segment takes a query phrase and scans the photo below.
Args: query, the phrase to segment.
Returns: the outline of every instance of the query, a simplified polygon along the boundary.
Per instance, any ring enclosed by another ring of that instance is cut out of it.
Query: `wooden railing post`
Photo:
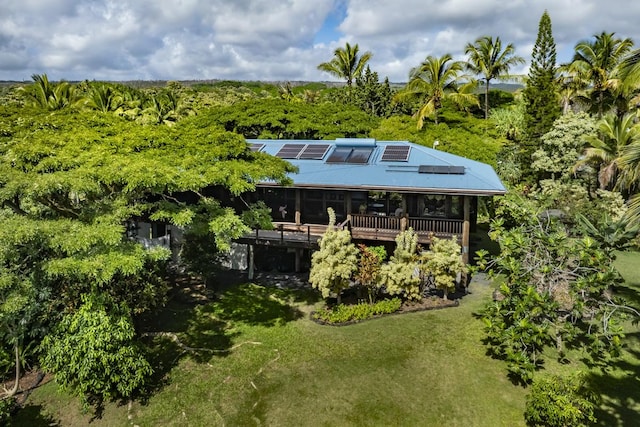
[[[470,196],[464,196],[463,208],[464,218],[463,226],[462,231],[462,260],[466,265],[469,261],[469,250],[470,228]]]

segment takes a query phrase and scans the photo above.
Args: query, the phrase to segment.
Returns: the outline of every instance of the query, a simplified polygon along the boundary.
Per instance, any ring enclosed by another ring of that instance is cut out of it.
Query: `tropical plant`
[[[618,354],[621,346],[620,312],[627,310],[639,314],[611,296],[608,289],[623,280],[612,266],[613,252],[611,248],[603,247],[592,237],[569,233],[565,225],[557,219],[538,215],[530,209],[510,205],[515,212],[529,212],[529,216],[523,216],[514,228],[507,228],[505,218],[498,217],[492,222],[491,237],[500,243],[501,253],[487,263],[485,251],[480,254],[479,264],[481,268],[489,267],[490,274],[501,274],[504,280],[494,301],[487,306],[483,313],[490,351],[493,355],[507,360],[509,373],[515,381],[527,383],[533,379],[534,371],[542,367],[545,348],[554,345],[560,358],[564,357],[566,346],[581,347],[590,355],[594,363],[601,363]]]
[[[182,121],[171,129],[136,124],[112,115],[68,109],[52,113],[23,108],[4,108],[0,119],[0,203],[5,207],[0,212],[0,343],[22,353],[27,342],[38,342],[61,321],[62,313],[74,314],[86,294],[99,294],[138,315],[162,303],[166,290],[163,280],[169,251],[161,248],[147,249],[127,237],[125,225],[140,216],[211,235],[211,239],[219,249],[247,229],[240,217],[218,200],[203,195],[203,189],[214,186],[235,196],[255,189],[255,183],[268,176],[286,181],[285,170],[294,170],[283,161],[259,153],[251,154],[243,138],[211,126],[211,119],[205,115]],[[179,198],[188,195],[195,203],[189,204]],[[197,230],[190,229],[193,224],[203,225]],[[30,120],[21,120],[27,113]]]
[[[86,105],[90,108],[102,112],[116,112],[123,104],[123,97],[114,86],[102,83],[104,84],[94,85],[89,89]]]
[[[584,81],[588,87],[587,94],[593,112],[600,118],[615,105],[616,97],[622,87],[621,64],[633,46],[633,41],[629,38],[622,39],[615,37],[615,33],[603,33],[594,35],[594,40],[584,40],[576,44],[574,57],[568,68],[569,73],[576,79]]]
[[[531,156],[531,169],[536,172],[539,179],[551,178],[569,180],[576,172],[575,166],[581,157],[588,142],[596,136],[595,121],[587,113],[581,113],[569,113],[558,118],[554,123],[550,130],[541,137],[539,147]]]
[[[370,304],[373,304],[380,286],[379,280],[381,267],[386,257],[386,251],[383,246],[369,247],[363,244],[359,244],[358,246],[360,253],[357,272],[355,276],[356,281],[367,290]]]
[[[462,278],[467,274],[468,270],[466,265],[463,261],[461,255],[461,248],[455,235],[450,239],[442,239],[432,236],[429,251],[424,251],[420,257],[420,269],[424,271],[424,274],[431,276],[437,289],[443,290],[443,299],[448,299],[448,292],[455,290],[456,280],[458,277]]]
[[[475,43],[469,43],[465,48],[465,54],[469,55],[466,65],[467,70],[475,74],[480,76],[485,85],[485,119],[489,118],[489,93],[490,81],[496,79],[501,80],[507,80],[512,78],[509,74],[510,67],[525,63],[525,59],[515,54],[515,47],[511,42],[502,49],[502,42],[500,37],[483,36],[476,39]]]
[[[335,49],[333,58],[328,62],[323,62],[317,66],[318,70],[326,72],[336,77],[346,80],[347,87],[350,88],[354,80],[361,75],[364,70],[367,63],[373,55],[371,52],[367,51],[360,55],[358,43],[352,46],[347,42],[344,47],[339,47]]]
[[[83,303],[77,312],[65,315],[53,333],[46,336],[41,347],[44,354],[42,365],[45,370],[55,374],[56,381],[61,387],[80,397],[85,408],[90,404],[100,404],[102,400],[107,400],[131,397],[133,393],[141,389],[153,371],[145,357],[141,347],[134,343],[135,332],[129,311],[124,305],[115,305],[95,295],[88,295],[83,298]]]
[[[333,292],[337,297],[337,304],[341,304],[341,294],[344,289],[348,288],[353,274],[357,269],[358,257],[358,249],[351,241],[351,235],[349,230],[343,229],[338,230],[335,225],[336,217],[333,208],[328,208],[329,223],[327,229],[319,241],[319,250],[313,253],[309,281],[313,287],[321,291],[324,298],[329,297]]]
[[[417,235],[413,229],[410,228],[397,235],[395,240],[396,246],[394,253],[386,264],[382,265],[380,273],[380,284],[385,287],[387,293],[391,295],[403,295],[409,299],[420,300],[422,296],[420,284],[420,277],[418,273],[417,250],[418,246],[417,241]]]
[[[28,100],[34,105],[40,108],[51,111],[73,106],[79,102],[80,98],[76,93],[75,87],[68,82],[62,81],[55,84],[50,82],[46,74],[33,74],[32,77],[34,83],[32,87],[24,88],[22,92],[26,94]]]
[[[637,123],[637,114],[627,114],[621,117],[610,113],[600,119],[597,124],[598,134],[590,136],[587,140],[590,147],[586,148],[584,155],[576,164],[576,168],[585,165],[593,165],[597,171],[598,182],[601,189],[608,189],[615,188],[623,190],[627,190],[634,187],[634,179],[633,168],[626,162],[622,162],[623,156],[629,151],[629,147],[640,143],[640,127]]]
[[[378,73],[372,71],[368,65],[362,76],[356,78],[356,85],[353,91],[353,100],[354,104],[364,111],[374,116],[387,117],[391,110],[392,93],[388,78],[385,78],[384,82],[379,82]]]
[[[533,383],[527,398],[524,416],[528,426],[561,427],[569,426],[584,427],[592,425],[597,421],[594,414],[600,399],[596,393],[590,389],[585,379],[584,373],[579,373],[564,377],[555,375],[537,378]]]
[[[468,104],[479,105],[476,95],[467,90],[460,91],[460,83],[475,84],[470,79],[461,75],[465,64],[461,61],[454,61],[450,54],[446,54],[441,57],[428,56],[419,66],[412,69],[409,75],[409,81],[403,90],[397,93],[394,99],[405,102],[410,101],[417,102],[421,105],[414,115],[418,121],[417,125],[420,130],[424,126],[425,118],[433,116],[435,124],[438,124],[438,114],[444,99],[450,99],[460,104]]]

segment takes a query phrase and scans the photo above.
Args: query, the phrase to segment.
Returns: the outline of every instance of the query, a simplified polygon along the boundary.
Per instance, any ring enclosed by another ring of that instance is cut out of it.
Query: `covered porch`
[[[267,244],[285,246],[296,246],[303,245],[310,248],[316,247],[318,239],[326,230],[328,221],[327,208],[331,207],[336,213],[338,227],[350,230],[353,239],[357,241],[370,241],[393,242],[399,232],[412,228],[418,236],[419,244],[428,245],[433,235],[439,238],[448,238],[456,236],[462,248],[462,257],[468,262],[469,235],[475,223],[476,196],[459,194],[405,193],[385,191],[356,191],[261,187],[255,195],[256,200],[263,200],[271,209],[275,230],[254,230],[252,234],[241,239],[246,242],[251,241],[255,244]]]

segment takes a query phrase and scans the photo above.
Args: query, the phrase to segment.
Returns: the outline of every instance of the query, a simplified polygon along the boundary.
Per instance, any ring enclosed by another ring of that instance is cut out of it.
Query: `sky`
[[[551,18],[559,64],[570,61],[575,44],[604,31],[631,38],[640,46],[640,3],[620,0],[254,0],[0,0],[0,80],[28,81],[33,74],[47,74],[50,80],[194,80],[339,81],[335,77],[317,70],[317,65],[330,60],[335,49],[348,43],[358,44],[361,52],[372,51],[371,69],[392,82],[405,82],[411,68],[418,66],[428,55],[439,56],[449,52],[455,59],[465,60],[464,47],[481,36],[501,37],[503,44],[514,43],[517,54],[526,59],[527,64],[512,70],[513,74],[526,74],[542,13],[547,10]]]

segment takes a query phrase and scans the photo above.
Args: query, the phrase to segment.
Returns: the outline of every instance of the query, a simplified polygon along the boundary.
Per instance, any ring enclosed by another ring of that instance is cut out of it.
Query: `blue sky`
[[[575,43],[603,31],[614,32],[621,37],[630,37],[640,44],[640,29],[636,18],[640,17],[640,2],[583,0],[508,0],[232,0],[1,0],[0,5],[0,80],[29,80],[33,73],[47,73],[52,80],[118,80],[157,79],[161,80],[216,79],[281,81],[334,81],[333,77],[316,70],[318,64],[331,59],[333,51],[347,42],[359,45],[361,51],[372,51],[371,69],[395,82],[406,81],[409,71],[430,55],[452,54],[455,59],[464,59],[464,45],[483,35],[499,36],[506,43],[514,43],[517,53],[529,61],[537,33],[539,19],[545,9],[550,13],[560,63],[569,61]],[[512,72],[523,74],[528,70],[528,63]]]

